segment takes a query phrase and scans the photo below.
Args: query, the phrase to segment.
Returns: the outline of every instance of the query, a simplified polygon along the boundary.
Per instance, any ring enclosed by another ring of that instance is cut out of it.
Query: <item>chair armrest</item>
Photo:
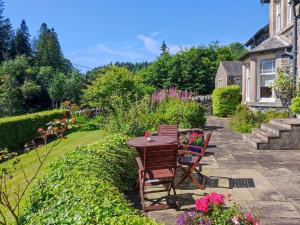
[[[178,150],[178,155],[184,155],[189,154],[195,156],[201,157],[204,156],[204,153],[199,153],[191,151],[185,150]]]
[[[136,157],[136,161],[138,166],[138,169],[143,171],[144,169],[144,167],[140,157]]]

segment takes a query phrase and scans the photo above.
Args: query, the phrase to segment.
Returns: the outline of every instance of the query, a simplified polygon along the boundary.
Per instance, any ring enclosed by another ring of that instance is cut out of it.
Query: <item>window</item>
[[[293,8],[291,3],[290,5],[290,0],[285,1],[287,2],[287,25],[291,24],[292,23],[293,13]]]
[[[218,82],[218,87],[223,87],[223,79],[219,79]]]
[[[246,67],[246,86],[245,84],[246,91],[245,89],[246,95],[246,101],[249,102],[250,100],[250,64],[248,64],[244,67]]]
[[[278,33],[281,29],[281,5],[280,1],[278,1],[274,4],[276,4],[275,7],[276,13],[275,11],[276,19],[276,33]]]
[[[260,61],[260,98],[263,100],[267,98],[275,98],[275,93],[272,86],[275,80],[276,69],[275,68],[276,60],[274,59],[266,59]]]

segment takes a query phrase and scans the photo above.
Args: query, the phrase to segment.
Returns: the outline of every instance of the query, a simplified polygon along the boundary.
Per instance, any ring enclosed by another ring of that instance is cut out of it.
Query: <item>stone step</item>
[[[292,126],[300,126],[300,119],[295,119],[291,118],[289,119],[274,119],[270,121],[270,123],[281,127],[286,128],[291,130]]]
[[[254,128],[256,129],[252,129],[252,134],[256,135],[259,138],[268,143],[269,143],[269,139],[275,138],[279,138],[280,137],[280,133],[279,135],[275,135],[274,133],[269,132],[266,130],[264,130],[260,128]]]
[[[259,149],[259,146],[262,144],[267,144],[269,143],[263,140],[255,134],[251,134],[253,133],[249,134],[244,134],[243,136],[243,140],[247,143],[252,147],[256,149]]]
[[[290,128],[286,128],[273,124],[269,123],[267,124],[261,124],[261,129],[273,134],[277,136],[280,136],[281,134],[281,132],[287,132],[292,130]]]

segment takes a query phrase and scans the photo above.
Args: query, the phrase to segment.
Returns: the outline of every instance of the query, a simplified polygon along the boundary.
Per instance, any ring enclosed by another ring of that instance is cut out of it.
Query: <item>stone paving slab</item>
[[[187,209],[194,207],[194,201],[207,193],[215,192],[227,195],[231,194],[231,199],[246,209],[258,211],[262,219],[262,224],[273,225],[300,225],[300,151],[258,151],[253,149],[244,142],[241,135],[234,132],[226,127],[227,119],[209,118],[206,125],[213,130],[213,133],[207,155],[203,159],[202,173],[210,178],[205,190],[198,190],[190,181],[186,182],[180,187],[176,189],[179,201],[182,206],[179,211],[173,209],[150,212],[147,214],[155,219],[168,225],[176,224],[177,216]],[[161,194],[157,194],[151,197],[157,198],[161,197]],[[176,181],[181,177],[179,172]],[[197,179],[197,174],[192,175]]]

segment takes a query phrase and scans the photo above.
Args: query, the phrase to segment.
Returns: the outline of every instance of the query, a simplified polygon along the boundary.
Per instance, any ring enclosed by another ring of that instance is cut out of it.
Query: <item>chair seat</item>
[[[159,170],[152,170],[147,172],[146,175],[146,179],[148,180],[152,180],[159,179],[157,180],[168,179],[173,179],[174,176],[173,176],[172,172],[168,169],[161,169]]]
[[[198,158],[199,157],[194,157],[190,156],[192,157],[181,157],[179,161],[178,162],[179,164],[184,165],[192,165],[197,164]]]

